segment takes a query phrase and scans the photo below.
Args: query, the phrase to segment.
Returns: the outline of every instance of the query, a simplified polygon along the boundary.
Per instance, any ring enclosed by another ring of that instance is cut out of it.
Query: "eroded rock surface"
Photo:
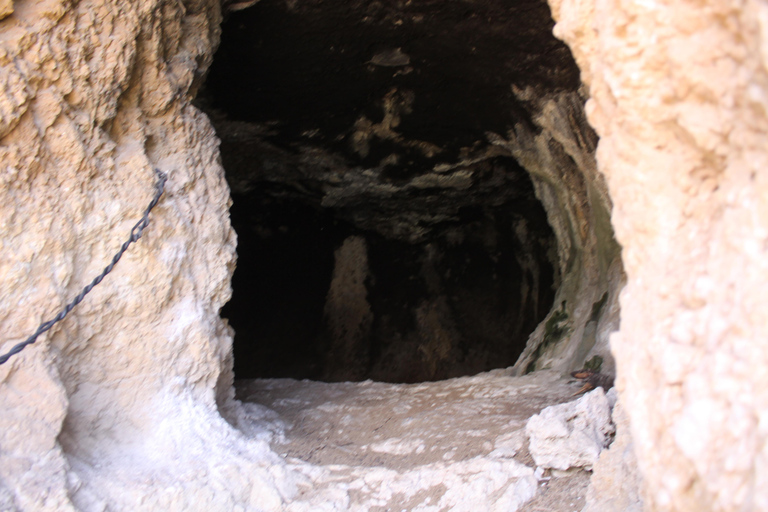
[[[144,238],[68,319],[0,369],[0,504],[12,510],[137,510],[284,509],[289,502],[299,510],[344,509],[351,493],[330,484],[304,504],[296,497],[332,471],[288,467],[257,432],[260,416],[247,436],[220,418],[217,402],[234,424],[247,422],[248,413],[231,401],[230,334],[217,312],[227,298],[235,240],[226,219],[228,196],[212,126],[189,104],[211,59],[220,16],[216,2],[51,2],[3,3],[0,96],[0,236],[0,345],[5,351],[49,318],[107,264],[152,195],[155,165],[171,173],[168,189]],[[588,115],[600,138],[596,166],[605,174],[613,205],[612,219],[627,269],[620,334],[613,338],[621,399],[629,417],[648,508],[678,511],[768,509],[765,411],[768,407],[766,276],[768,228],[765,135],[768,131],[766,6],[749,1],[736,5],[716,0],[705,5],[671,1],[624,3],[552,0],[557,34],[570,43],[589,89]],[[607,242],[609,200],[590,159],[596,139],[587,137],[576,90],[555,90],[546,96],[507,81],[499,86],[530,105],[522,129],[502,125],[479,138],[505,158],[515,158],[529,173],[555,234],[563,287],[518,369],[571,366],[599,348],[619,318],[615,292],[622,278],[615,246]],[[382,172],[396,166],[375,148],[402,142],[404,121],[418,99],[388,88],[375,95],[380,108],[351,119],[353,152],[382,173],[337,177],[350,190],[370,185],[383,194],[391,187],[420,194],[436,187],[452,192],[472,188],[468,174],[494,177],[486,161],[406,176]],[[402,44],[366,49],[364,71],[415,74],[418,53]],[[408,139],[402,154],[428,159],[436,144],[417,137]],[[391,499],[385,483],[401,477],[384,471],[370,477],[375,500]],[[356,203],[337,188],[327,195],[335,206]],[[467,485],[475,466],[456,466],[457,481]],[[509,462],[508,475],[525,482],[526,471]],[[438,306],[424,306],[423,324],[430,325]],[[379,19],[397,22],[385,8]],[[419,223],[402,221],[414,234]],[[487,488],[501,491],[508,479]]]
[[[597,159],[615,204],[612,219],[627,271],[627,285],[621,295],[621,331],[611,339],[618,370],[617,388],[631,424],[636,456],[645,481],[644,498],[648,510],[681,511],[768,510],[768,453],[765,448],[768,431],[764,419],[768,398],[768,350],[764,342],[768,335],[768,302],[764,298],[768,273],[768,180],[765,135],[768,131],[768,62],[766,23],[768,7],[760,2],[731,3],[717,0],[703,5],[685,1],[625,3],[554,0],[555,33],[570,44],[589,90],[588,118],[600,136]]]
[[[169,510],[186,499],[182,487],[163,486],[153,477],[165,473],[178,482],[224,481],[185,448],[204,442],[206,429],[220,432],[219,442],[210,438],[211,452],[220,452],[238,436],[220,417],[216,403],[226,404],[231,388],[231,334],[217,313],[229,296],[229,281],[234,261],[234,236],[227,219],[228,190],[217,156],[217,142],[208,120],[190,104],[218,37],[219,10],[216,2],[53,2],[15,2],[13,14],[2,21],[0,48],[0,215],[0,349],[3,353],[32,333],[42,321],[49,320],[109,263],[154,195],[155,166],[169,173],[166,191],[142,239],[127,252],[111,274],[66,318],[38,341],[0,367],[0,498],[5,510],[40,511],[97,510],[136,510],[139,500],[148,508]],[[184,430],[190,413],[202,431]],[[217,499],[233,502],[235,495],[223,493]],[[213,503],[198,493],[200,507]]]
[[[550,479],[536,467],[528,451],[526,439],[526,421],[543,408],[569,400],[579,384],[562,378],[554,372],[540,372],[524,377],[511,377],[508,371],[497,370],[472,377],[409,385],[370,382],[352,383],[327,383],[281,379],[238,381],[237,394],[254,417],[261,419],[261,430],[267,432],[273,448],[309,479],[300,486],[303,502],[290,503],[285,510],[403,510],[423,512],[446,509],[457,511],[504,511],[527,510],[525,503],[537,496],[546,496]],[[559,502],[548,509],[552,512],[572,511],[567,504],[580,501],[563,492],[572,500]]]
[[[597,388],[574,401],[558,405],[550,406],[530,418],[526,424],[526,432],[530,441],[530,452],[537,465],[546,468],[565,470],[575,467],[592,469],[601,453],[612,441],[615,428],[611,420],[611,406],[603,388]]]
[[[303,506],[298,486],[313,469],[289,467],[256,431],[231,427],[246,424],[248,413],[232,400],[231,331],[217,313],[229,296],[235,239],[226,215],[229,199],[212,124],[192,105],[219,37],[219,3],[144,1],[128,4],[104,1],[72,3],[56,1],[16,3],[2,23],[0,99],[2,253],[0,257],[0,345],[5,351],[51,317],[108,263],[153,195],[155,166],[170,174],[165,193],[142,240],[125,255],[116,268],[67,319],[0,369],[0,447],[0,498],[6,508],[25,510],[192,510],[282,510],[287,503]],[[477,125],[471,115],[496,111],[502,101],[532,133],[541,129],[508,80],[497,80],[474,96],[500,98],[483,105],[453,103],[459,116],[442,112],[441,122],[460,143],[450,160],[439,159],[441,140],[431,141],[410,132],[438,105],[453,105],[443,96],[435,97],[419,115],[421,95],[391,84],[374,95],[376,108],[352,116],[343,126],[352,127],[347,148],[357,160],[338,176],[338,185],[318,196],[323,204],[345,211],[347,221],[366,227],[354,212],[371,200],[403,192],[415,206],[410,218],[391,205],[376,216],[384,234],[401,229],[412,241],[461,213],[478,222],[458,233],[492,249],[501,232],[546,255],[550,238],[528,229],[547,215],[525,217],[536,203],[534,187],[512,186],[529,179],[510,148],[487,129],[509,142],[506,124]],[[527,19],[544,23],[522,23],[517,31],[498,32],[495,47],[534,56],[514,71],[520,92],[537,83],[571,96],[578,85],[576,69],[570,61],[551,73],[568,50],[550,36],[543,47],[526,32],[547,33],[551,24],[544,3],[512,13],[487,5],[506,22]],[[416,49],[388,44],[381,48],[366,48],[362,74],[383,72],[411,78],[423,71],[451,89],[467,86],[458,75],[442,81]],[[436,377],[448,342],[455,338],[443,320],[450,295],[417,303],[419,342],[411,348],[432,358]],[[516,251],[524,278],[520,294],[533,294],[532,310],[546,313],[538,295],[550,285],[538,280],[540,258],[526,260],[524,251]],[[435,188],[456,198],[473,188],[480,208],[463,213],[461,200],[445,207],[434,198]],[[442,263],[426,245],[417,263],[427,270],[428,285],[440,291],[443,282],[435,277]],[[467,36],[488,23],[481,11],[456,24]],[[530,471],[508,460],[497,465],[525,484]],[[474,463],[456,467],[457,480],[473,486]],[[376,24],[397,24],[396,13],[382,6]],[[330,158],[326,153],[296,152],[313,166]],[[472,60],[463,45],[444,49],[445,55]],[[489,485],[506,496],[507,480],[494,480]],[[311,125],[294,136],[312,139]],[[419,12],[412,12],[407,24],[418,25]],[[291,154],[295,148],[274,145],[276,151]],[[472,491],[478,496],[487,491],[484,482]],[[471,133],[451,131],[460,126],[472,126]],[[516,490],[503,501],[513,507]],[[382,488],[391,474],[381,473]],[[315,505],[327,498],[313,494]],[[394,213],[398,223],[384,223]],[[469,293],[458,301],[474,302]],[[554,230],[557,237],[573,230]],[[505,305],[503,293],[493,297]],[[487,216],[486,203],[496,209]]]
[[[621,403],[617,402],[613,408],[611,418],[616,430],[615,438],[609,447],[602,451],[593,469],[593,474],[586,495],[586,505],[583,512],[606,512],[610,511],[643,512],[642,487],[642,477],[638,468],[634,444],[632,440],[628,416]]]

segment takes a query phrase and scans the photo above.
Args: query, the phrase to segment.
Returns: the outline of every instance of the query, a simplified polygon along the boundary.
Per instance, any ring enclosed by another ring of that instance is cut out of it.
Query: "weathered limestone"
[[[605,361],[604,373],[615,373],[613,361],[608,345],[609,335],[618,328],[618,294],[624,279],[619,247],[614,238],[610,222],[611,201],[602,176],[598,173],[594,156],[596,138],[584,115],[582,98],[575,91],[540,97],[533,90],[516,91],[518,98],[527,104],[533,114],[534,128],[520,122],[503,137],[497,134],[488,134],[494,144],[508,149],[531,175],[539,198],[544,205],[557,240],[560,281],[552,310],[531,335],[525,350],[515,365],[518,374],[544,368],[565,371],[579,368],[585,360],[597,355]]]
[[[285,510],[391,511],[428,512],[447,510],[458,512],[532,510],[523,505],[536,495],[548,490],[538,482],[543,476],[543,470],[537,471],[525,447],[525,425],[530,415],[548,405],[568,400],[577,385],[549,370],[511,378],[506,370],[495,370],[474,376],[414,384],[396,384],[370,381],[330,383],[284,379],[237,380],[237,398],[265,405],[280,414],[278,419],[262,413],[260,419],[264,429],[276,432],[274,448],[293,463],[300,459],[311,463],[298,468],[310,481],[302,496],[307,503],[290,503]]]
[[[0,369],[0,500],[5,510],[73,510],[96,510],[108,487],[116,494],[108,500],[110,508],[136,510],[136,492],[144,496],[147,508],[162,502],[146,475],[165,467],[189,480],[201,466],[180,456],[194,440],[173,442],[192,412],[202,432],[212,428],[222,437],[236,437],[217,413],[217,402],[224,404],[231,394],[230,334],[217,312],[228,297],[235,238],[227,220],[228,191],[217,156],[217,142],[207,118],[189,106],[218,37],[219,12],[217,2],[53,2],[16,2],[14,14],[2,22],[0,50],[0,298],[0,348],[3,352],[32,333],[40,322],[51,318],[108,264],[153,195],[155,166],[169,173],[166,191],[142,239],[128,251],[112,273],[66,319]],[[168,504],[180,500],[182,488],[163,490]]]
[[[611,420],[611,407],[603,388],[599,387],[576,400],[547,407],[529,419],[526,425],[526,432],[530,441],[529,449],[537,466],[562,470],[567,470],[574,467],[592,468],[598,460],[601,452],[611,441],[615,430]]]
[[[733,3],[717,0],[703,4],[684,1],[637,2],[633,3],[552,0],[553,15],[558,22],[554,33],[570,44],[589,89],[588,118],[600,137],[597,159],[615,204],[612,219],[629,279],[621,297],[621,331],[611,339],[618,371],[617,388],[630,420],[638,462],[645,481],[645,499],[648,510],[683,511],[763,510],[768,508],[768,455],[766,451],[768,396],[768,352],[764,341],[768,336],[768,303],[765,299],[765,283],[768,276],[768,183],[765,135],[768,130],[768,33],[768,5],[751,1]]]
[[[617,401],[612,412],[612,421],[616,429],[616,436],[608,449],[601,452],[600,456],[595,465],[590,483],[586,496],[586,506],[583,512],[608,512],[612,511],[633,512],[642,512],[643,504],[640,494],[642,487],[642,479],[638,470],[634,444],[631,435],[629,421],[627,414],[621,403]]]
[[[0,3],[0,19],[4,19],[13,13],[13,0],[3,0]]]

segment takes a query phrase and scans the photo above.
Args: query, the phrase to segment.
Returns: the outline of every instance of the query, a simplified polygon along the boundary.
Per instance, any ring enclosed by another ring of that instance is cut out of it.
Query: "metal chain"
[[[131,244],[139,240],[149,223],[149,215],[151,211],[157,204],[163,192],[167,177],[162,171],[154,169],[158,178],[155,195],[139,221],[131,230],[129,238],[121,247],[108,266],[89,284],[60,312],[52,319],[41,324],[35,332],[24,341],[16,345],[7,353],[0,356],[0,364],[4,363],[12,356],[20,352],[27,346],[33,344],[40,335],[51,329],[53,325],[65,318],[74,307],[78,305],[91,290],[103,280],[106,275],[110,273]]]

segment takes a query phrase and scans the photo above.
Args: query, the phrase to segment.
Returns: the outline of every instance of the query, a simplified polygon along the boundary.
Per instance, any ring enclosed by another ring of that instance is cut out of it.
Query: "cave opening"
[[[578,69],[567,47],[552,36],[553,22],[546,2],[538,0],[432,0],[331,2],[326,0],[264,0],[226,4],[220,45],[196,104],[208,114],[220,139],[222,161],[232,195],[231,220],[238,237],[238,261],[233,280],[233,297],[221,312],[234,328],[235,375],[237,379],[284,377],[331,381],[417,382],[446,379],[513,365],[524,350],[529,335],[550,311],[561,279],[556,239],[527,170],[496,139],[522,125],[535,132],[531,106],[524,99],[533,92],[574,91],[580,86]]]

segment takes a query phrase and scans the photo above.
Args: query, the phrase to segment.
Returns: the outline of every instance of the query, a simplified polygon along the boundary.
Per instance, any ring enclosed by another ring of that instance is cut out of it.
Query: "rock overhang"
[[[209,114],[220,136],[222,157],[234,198],[254,204],[265,197],[303,204],[366,233],[416,245],[448,245],[488,228],[471,226],[479,218],[489,218],[494,232],[512,233],[518,247],[506,267],[534,266],[532,282],[515,285],[536,289],[527,317],[538,310],[511,345],[522,347],[554,297],[547,290],[557,290],[557,306],[567,304],[567,334],[555,340],[546,332],[535,333],[518,371],[540,368],[571,370],[597,352],[612,366],[606,335],[616,325],[616,307],[601,327],[598,322],[605,311],[589,312],[610,295],[609,306],[616,304],[621,271],[609,222],[610,201],[594,165],[595,136],[584,119],[578,70],[567,47],[551,35],[553,23],[547,5],[541,2],[482,2],[471,5],[459,2],[369,3],[282,2],[269,0],[229,14],[223,25],[223,40],[197,103]],[[514,363],[523,348],[516,348],[498,363],[503,366]],[[232,222],[239,224],[236,203]]]

